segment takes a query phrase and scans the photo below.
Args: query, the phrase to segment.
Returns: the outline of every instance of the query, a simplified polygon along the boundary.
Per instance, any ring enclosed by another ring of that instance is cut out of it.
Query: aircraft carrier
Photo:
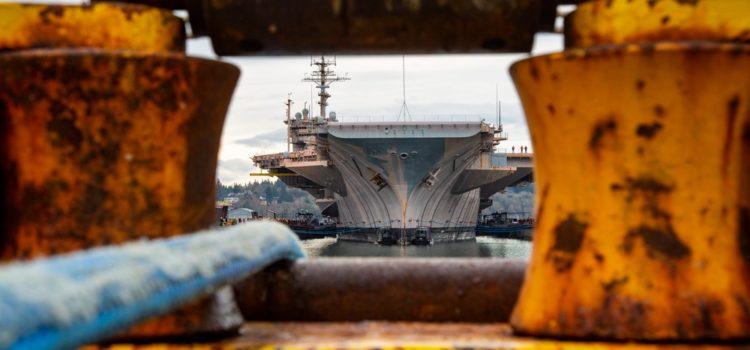
[[[344,122],[338,120],[334,111],[326,115],[327,100],[331,96],[327,91],[331,83],[349,79],[338,75],[331,69],[336,59],[322,58],[310,61],[316,70],[303,81],[314,82],[319,91],[319,116],[313,116],[306,108],[292,116],[290,98],[286,104],[286,121],[288,132],[288,152],[253,156],[253,162],[288,185],[306,190],[314,196],[323,214],[337,219],[338,239],[388,244],[421,244],[474,239],[478,213],[492,203],[489,197],[507,186],[530,179],[532,155],[527,153],[494,153],[496,146],[507,138],[499,121],[494,125],[484,121],[412,121]]]

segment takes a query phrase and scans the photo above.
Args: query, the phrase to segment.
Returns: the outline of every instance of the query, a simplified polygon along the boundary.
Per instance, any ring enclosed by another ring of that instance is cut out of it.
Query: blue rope
[[[120,331],[140,321],[166,312],[201,296],[207,295],[221,287],[238,281],[278,260],[300,258],[305,256],[294,234],[283,225],[269,222],[256,222],[169,239],[134,243],[116,247],[100,248],[59,257],[6,265],[0,268],[0,349],[67,349],[93,342]],[[43,284],[46,279],[54,282],[51,286]],[[43,288],[39,290],[29,292],[30,288]],[[139,274],[127,273],[136,270]]]

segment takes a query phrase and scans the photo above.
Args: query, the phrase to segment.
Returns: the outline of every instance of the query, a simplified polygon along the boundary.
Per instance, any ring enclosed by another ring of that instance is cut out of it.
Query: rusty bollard
[[[89,6],[23,6],[8,4],[0,6],[0,28],[16,31],[14,35],[0,34],[0,184],[2,207],[0,211],[0,256],[3,260],[24,259],[144,238],[166,237],[210,227],[214,219],[215,168],[223,121],[240,70],[230,64],[184,56],[184,23],[169,12],[136,5],[100,4]],[[208,316],[216,309],[211,300],[199,302],[174,314],[137,327],[130,336],[159,336],[208,331],[223,331],[226,325]]]
[[[716,16],[679,27],[686,40],[660,43],[659,39],[680,39],[675,28],[660,38],[658,29],[645,36],[626,34],[644,30],[652,14],[667,24],[665,7],[672,18],[684,18],[745,6],[738,3],[722,8],[723,1],[666,1],[657,2],[618,0],[582,4],[572,16],[573,23],[581,18],[610,27],[613,21],[592,21],[591,17],[612,15],[611,11],[631,8],[633,17],[622,21],[643,27],[593,33],[601,27],[574,27],[572,47],[583,38],[595,38],[601,44],[603,32],[612,34],[621,45],[583,47],[517,62],[511,70],[524,106],[536,154],[537,206],[538,219],[530,268],[511,322],[517,333],[568,338],[653,341],[704,341],[749,339],[750,335],[750,74],[750,45],[732,43],[734,35],[716,41],[716,28],[722,27],[710,19],[724,20],[730,16]]]

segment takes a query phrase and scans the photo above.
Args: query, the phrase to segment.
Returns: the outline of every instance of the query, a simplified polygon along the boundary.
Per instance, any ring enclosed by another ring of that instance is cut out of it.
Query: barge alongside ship
[[[507,186],[528,179],[531,174],[531,154],[511,155],[494,153],[495,146],[505,139],[501,124],[493,125],[484,121],[425,121],[339,122],[333,111],[326,117],[327,100],[331,95],[326,91],[331,82],[347,79],[338,77],[330,68],[336,62],[322,57],[312,63],[318,68],[307,80],[315,82],[320,92],[320,115],[314,118],[306,109],[291,117],[291,99],[287,101],[288,152],[253,156],[254,163],[290,186],[304,189],[314,196],[323,214],[338,219],[338,239],[382,243],[419,244],[474,239],[478,213],[491,204],[490,196]]]

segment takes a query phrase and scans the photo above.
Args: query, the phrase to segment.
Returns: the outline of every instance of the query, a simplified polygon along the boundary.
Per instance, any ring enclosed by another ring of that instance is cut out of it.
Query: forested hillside
[[[498,193],[492,196],[493,204],[491,207],[485,209],[482,213],[486,215],[495,212],[522,213],[527,213],[532,214],[534,202],[534,183],[529,183],[518,186],[506,188],[504,193]]]
[[[271,217],[273,212],[280,216],[290,218],[295,217],[298,212],[305,212],[320,215],[319,209],[315,203],[315,199],[308,193],[302,190],[290,187],[280,181],[273,182],[265,179],[264,181],[244,184],[224,185],[218,180],[216,185],[217,187],[216,193],[218,201],[227,200],[231,198],[237,198],[237,202],[233,204],[234,207],[251,209],[266,217]]]

